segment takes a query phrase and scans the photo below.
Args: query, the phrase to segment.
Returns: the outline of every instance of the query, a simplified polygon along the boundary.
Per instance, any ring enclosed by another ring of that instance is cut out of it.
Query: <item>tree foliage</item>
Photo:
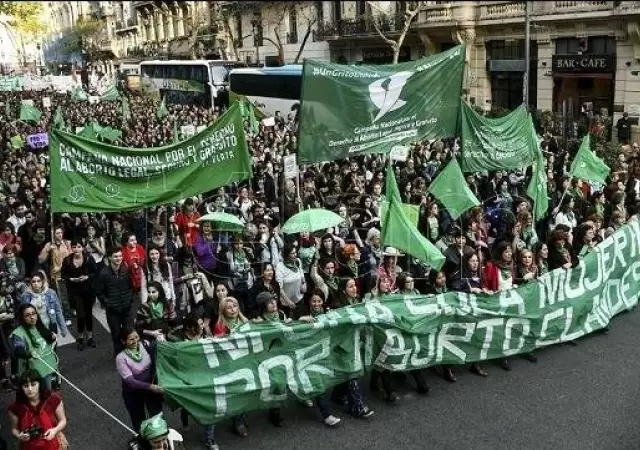
[[[415,2],[397,2],[396,5],[405,5],[404,11],[395,11],[395,17],[390,17],[393,12],[385,10],[379,7],[376,2],[368,2],[369,10],[368,15],[378,35],[392,48],[393,54],[393,64],[397,64],[401,48],[411,26],[413,21],[422,7],[426,2],[421,1]],[[383,24],[389,20],[393,20],[395,24],[393,31],[401,33],[394,39],[386,35],[390,33],[384,31]]]
[[[88,59],[92,59],[92,55],[97,49],[97,40],[106,26],[105,20],[90,18],[83,18],[78,19],[72,29],[62,38],[62,46],[65,52],[70,53],[78,53],[84,51],[87,55]]]
[[[12,17],[11,25],[17,30],[26,38],[33,38],[43,34],[46,30],[45,25],[42,20],[42,8],[43,2],[29,1],[0,1],[0,13]]]

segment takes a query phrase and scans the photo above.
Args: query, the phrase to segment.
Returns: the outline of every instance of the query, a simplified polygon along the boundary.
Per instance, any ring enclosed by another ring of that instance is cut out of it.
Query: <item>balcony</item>
[[[438,27],[436,26],[450,25],[454,25],[454,9],[458,7],[455,2],[437,1],[427,1],[422,7],[414,21],[415,25],[420,27],[431,26]]]
[[[318,22],[316,29],[312,31],[312,38],[313,42],[319,42],[324,41],[328,39],[336,38],[339,36],[337,24],[333,22]]]
[[[115,27],[115,31],[117,32],[121,32],[130,30],[137,27],[138,26],[137,22],[137,18],[133,17],[131,17],[126,20],[127,21],[123,20],[116,21]]]
[[[335,24],[319,24],[318,28],[315,34],[315,40],[331,40],[349,37],[361,37],[378,36],[378,33],[370,17],[365,16],[361,16],[354,19],[348,20],[340,20]],[[400,33],[404,26],[405,20],[404,16],[399,15],[394,17],[379,17],[375,19],[380,31],[386,34]]]

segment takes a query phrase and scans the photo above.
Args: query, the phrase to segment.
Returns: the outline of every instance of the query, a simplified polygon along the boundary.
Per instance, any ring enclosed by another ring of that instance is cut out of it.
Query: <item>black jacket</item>
[[[97,281],[97,294],[98,298],[107,310],[122,312],[129,311],[132,305],[134,297],[134,292],[132,280],[130,272],[127,266],[123,262],[116,273],[113,269],[110,264],[106,264],[99,273]]]

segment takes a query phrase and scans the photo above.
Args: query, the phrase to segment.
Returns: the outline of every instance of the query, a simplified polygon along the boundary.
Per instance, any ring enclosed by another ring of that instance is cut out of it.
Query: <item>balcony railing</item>
[[[339,20],[336,27],[322,29],[319,27],[316,36],[317,40],[319,36],[325,39],[329,38],[342,37],[369,36],[378,34],[374,25],[373,20],[375,20],[379,30],[385,34],[397,32],[400,32],[404,26],[405,18],[399,15],[394,17],[385,17],[383,16],[374,18],[366,17],[358,17],[352,20]],[[325,33],[329,30],[331,34]]]
[[[131,17],[126,20],[122,20],[116,21],[115,28],[116,31],[120,31],[129,29],[137,27],[137,18],[133,17],[132,19]]]
[[[339,36],[337,24],[333,22],[318,22],[317,27],[312,33],[312,38],[314,42],[318,42],[333,38]]]
[[[612,9],[613,5],[611,1],[554,1],[554,8],[556,12],[564,12],[562,11],[571,12],[583,12],[604,10],[608,10]]]
[[[526,5],[524,1],[515,1],[513,2],[504,2],[492,4],[482,5],[480,7],[479,15],[478,19],[481,20],[502,19],[512,17],[520,17],[525,15],[525,11]]]

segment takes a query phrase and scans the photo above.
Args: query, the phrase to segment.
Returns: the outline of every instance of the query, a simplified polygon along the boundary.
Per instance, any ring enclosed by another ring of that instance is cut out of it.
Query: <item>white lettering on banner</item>
[[[447,307],[444,296],[440,295],[434,296],[426,296],[417,298],[413,298],[410,296],[404,296],[404,305],[412,315],[441,315]]]
[[[472,314],[479,310],[477,302],[477,298],[475,294],[462,293],[460,291],[457,295],[457,301],[458,299],[460,309],[464,312],[468,314]],[[406,305],[406,299],[405,302]]]
[[[386,337],[386,341],[377,358],[374,364],[382,367],[386,367],[390,370],[395,371],[405,370],[411,354],[411,349],[408,349],[405,344],[405,340],[401,332],[395,329],[390,328],[385,330]],[[401,357],[400,363],[395,363],[385,364],[386,360],[390,357]]]
[[[487,358],[488,352],[490,348],[493,341],[493,328],[497,326],[502,326],[505,320],[501,318],[496,318],[494,319],[490,319],[479,321],[476,325],[476,330],[486,328],[485,337],[480,353],[480,359],[483,360]]]
[[[574,312],[573,306],[565,309],[565,325],[562,333],[560,338],[562,342],[566,342],[574,340],[579,338],[584,335],[584,331],[581,329],[577,329],[573,334],[569,334],[573,320],[573,310]]]
[[[583,327],[586,333],[590,333],[596,329],[604,328],[607,324],[608,319],[605,318],[602,312],[603,303],[601,295],[595,295],[593,298],[593,305],[586,318]]]
[[[282,401],[286,400],[288,394],[286,388],[280,393],[272,392],[271,385],[271,379],[270,374],[271,370],[277,367],[282,367],[286,375],[286,381],[289,389],[296,394],[298,393],[298,386],[295,377],[295,372],[293,360],[289,356],[283,355],[278,355],[263,361],[258,367],[258,375],[262,389],[260,395],[261,400],[266,402],[273,401]]]
[[[393,312],[389,308],[378,302],[366,302],[365,305],[365,309],[369,315],[370,323],[383,323],[391,325],[395,325],[395,320]]]
[[[298,370],[298,378],[300,382],[302,392],[306,394],[313,391],[313,385],[308,374],[314,373],[321,377],[324,376],[330,377],[334,375],[334,371],[327,367],[316,363],[322,360],[329,358],[330,354],[330,338],[328,337],[323,339],[319,342],[302,349],[295,350],[296,362]]]
[[[525,345],[525,338],[530,332],[531,327],[529,319],[514,318],[510,318],[506,321],[503,348],[503,352],[506,356],[510,356],[519,353]],[[513,337],[513,329],[518,325],[522,327],[518,340],[517,346],[515,348],[511,348],[511,341]]]
[[[346,308],[346,310],[348,317],[352,324],[356,325],[365,324],[367,323],[367,316],[363,314],[361,314],[354,308]]]
[[[569,300],[577,298],[585,294],[584,280],[585,278],[585,268],[584,264],[579,264],[577,267],[569,269],[566,276],[565,281],[565,289],[566,298]],[[572,281],[574,281],[578,284],[574,288],[572,285]],[[573,276],[578,272],[579,272],[578,276]]]
[[[518,314],[523,315],[526,313],[524,300],[522,298],[518,293],[516,289],[508,289],[510,290],[501,291],[499,299],[500,305],[501,307],[499,313],[504,314],[509,307],[517,307]]]
[[[550,340],[546,339],[549,332],[550,323],[564,316],[564,308],[559,308],[544,315],[540,332],[539,337],[536,341],[536,346],[541,347],[555,344],[560,342],[560,338]]]
[[[465,362],[467,356],[465,352],[454,344],[456,342],[470,342],[474,332],[475,324],[471,323],[444,323],[438,334],[437,345],[437,354],[436,361],[441,362],[444,355],[444,350],[448,351],[457,357],[463,362]],[[465,334],[461,335],[449,334],[453,329],[463,330]]]
[[[373,362],[373,346],[374,332],[371,327],[356,327],[354,333],[354,353],[355,357],[354,366],[354,371],[363,371],[365,367],[369,367]]]
[[[216,406],[216,417],[224,417],[227,410],[227,386],[241,382],[245,382],[245,391],[250,392],[257,389],[255,378],[253,372],[248,368],[243,368],[224,375],[213,377],[213,381]]]
[[[597,289],[602,283],[604,274],[599,264],[598,264],[595,271],[596,278],[592,280],[589,277],[590,273],[585,273],[584,281],[585,287],[588,291],[592,291]],[[585,266],[584,260],[580,260],[579,265]]]
[[[413,342],[415,350],[411,355],[410,359],[410,363],[412,367],[425,367],[429,365],[435,356],[435,334],[431,333],[428,336],[428,345],[425,358],[420,358],[420,353],[422,348],[420,342],[420,335],[413,335]]]
[[[247,332],[233,336],[229,336],[221,339],[206,339],[201,341],[203,348],[205,354],[210,368],[217,368],[219,365],[219,361],[215,353],[217,351],[225,351],[229,358],[235,361],[252,353],[258,353],[264,351],[264,345],[260,333],[256,332]]]
[[[541,310],[556,303],[564,300],[564,294],[562,288],[566,274],[564,270],[558,271],[554,270],[545,274],[538,279],[541,284],[539,291],[540,294],[539,299],[539,304]]]

